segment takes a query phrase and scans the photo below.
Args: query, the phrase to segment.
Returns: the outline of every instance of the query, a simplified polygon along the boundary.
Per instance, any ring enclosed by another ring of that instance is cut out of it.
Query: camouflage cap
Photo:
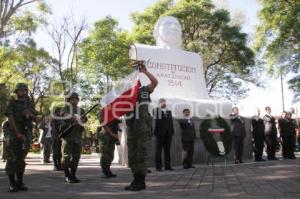
[[[79,100],[79,96],[78,93],[74,92],[73,92],[67,96],[67,101],[70,101],[71,98],[75,98]]]
[[[28,90],[28,85],[24,83],[17,83],[14,91],[15,93],[19,90]]]

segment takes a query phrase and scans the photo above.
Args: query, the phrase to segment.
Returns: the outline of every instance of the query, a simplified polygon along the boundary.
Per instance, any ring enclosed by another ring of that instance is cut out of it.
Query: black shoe
[[[165,170],[174,171],[174,169],[170,167],[169,168],[165,168]]]
[[[238,164],[239,162],[239,160],[235,160],[235,164]]]
[[[149,169],[147,169],[147,172],[148,174],[151,173],[153,172]]]
[[[9,188],[9,192],[18,192],[19,191],[16,185],[10,185]]]
[[[140,191],[146,189],[145,179],[145,175],[137,174],[135,174],[135,181],[132,182],[129,186],[125,187],[125,190],[136,191]]]
[[[146,187],[145,183],[138,183],[133,186],[131,186],[130,191],[140,191],[146,189]]]
[[[185,166],[182,167],[185,169],[189,169],[191,167]]]
[[[104,178],[108,179],[106,178],[111,178],[112,177],[110,173],[109,167],[103,166],[101,166],[103,175],[100,177]]]
[[[162,172],[162,169],[160,168],[156,168],[156,171],[161,172]]]
[[[9,188],[9,192],[17,192],[18,191],[18,187],[17,187],[15,179],[15,175],[9,175],[8,178],[9,176],[9,181],[10,185]]]
[[[17,189],[20,191],[27,191],[28,189],[25,185],[24,183],[18,182],[17,183]]]
[[[75,183],[74,179],[70,177],[65,177],[65,182],[68,183],[72,184]]]
[[[101,178],[107,179],[112,177],[108,174],[104,174],[104,172],[101,176]]]
[[[112,173],[110,170],[109,173],[110,177],[115,178],[113,177],[117,177],[117,175]]]
[[[128,191],[132,190],[133,187],[136,186],[137,182],[137,176],[135,173],[133,177],[134,177],[134,178],[132,182],[127,186],[126,185],[125,190],[129,190]]]
[[[239,160],[239,163],[242,163],[240,164],[245,163],[241,160]]]
[[[17,173],[17,181],[16,185],[18,189],[18,190],[23,191],[27,191],[28,189],[23,182],[23,175],[25,174],[21,173]]]
[[[187,168],[197,168],[194,166],[190,166]]]
[[[77,176],[72,176],[73,183],[81,183],[81,180],[76,177]]]
[[[71,181],[72,179],[74,183],[80,183],[81,181],[76,177],[76,173],[77,169],[75,166],[75,168],[71,168],[71,173],[70,177],[71,175]]]

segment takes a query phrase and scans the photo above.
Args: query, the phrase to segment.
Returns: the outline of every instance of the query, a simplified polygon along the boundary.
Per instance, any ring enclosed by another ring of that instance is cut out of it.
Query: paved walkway
[[[240,198],[244,199],[251,198],[300,198],[300,156],[295,160],[289,160],[269,161],[261,163],[256,163],[249,161],[243,164],[239,165],[228,164],[226,168],[224,165],[217,165],[214,167],[202,165],[197,165],[196,169],[183,170],[180,166],[174,171],[153,172],[147,176],[147,190],[139,192],[128,192],[123,189],[131,180],[130,170],[124,167],[115,164],[112,169],[119,176],[114,179],[102,179],[98,165],[99,157],[95,155],[87,156],[82,157],[78,174],[83,183],[78,184],[67,184],[63,182],[63,172],[52,172],[52,164],[45,165],[41,164],[39,158],[31,155],[27,161],[28,165],[26,171],[25,182],[30,189],[28,192],[7,193],[7,179],[4,170],[4,163],[0,162],[0,199],[20,198],[29,199],[37,198],[54,199],[59,199],[64,198],[69,199],[86,198],[84,199],[97,198],[101,199],[110,198],[124,198],[128,199],[135,198],[140,199],[153,198],[166,199],[189,198],[195,199],[203,198],[207,199],[212,198]]]

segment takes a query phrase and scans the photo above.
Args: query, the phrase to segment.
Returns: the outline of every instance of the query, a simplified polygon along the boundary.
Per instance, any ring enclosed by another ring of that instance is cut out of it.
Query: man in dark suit
[[[188,109],[184,109],[183,112],[184,119],[180,119],[179,122],[181,128],[182,134],[181,141],[182,139],[183,158],[183,168],[185,169],[194,168],[196,167],[192,166],[194,149],[194,141],[196,137],[195,127],[190,117],[190,110]]]
[[[241,163],[243,163],[242,159],[244,148],[244,139],[246,135],[245,124],[244,120],[239,114],[239,109],[236,107],[235,106],[232,110],[231,118],[232,130],[233,141],[235,153],[235,162],[236,164]]]
[[[282,143],[282,155],[284,159],[295,159],[295,155],[294,152],[295,148],[296,130],[297,126],[295,120],[291,118],[291,113],[289,112],[283,111],[282,116],[282,118],[278,120],[278,123],[280,135]]]
[[[170,148],[171,148],[172,137],[174,134],[173,124],[173,120],[171,111],[166,109],[166,100],[162,98],[159,101],[159,107],[154,110],[154,122],[155,120],[154,134],[156,139],[155,158],[155,162],[156,170],[158,171],[162,171],[162,161],[161,157],[162,153],[162,148],[164,151],[164,162],[165,170],[173,170],[171,166]]]
[[[265,110],[266,111],[266,115],[263,117],[265,129],[265,139],[267,147],[267,154],[268,160],[279,160],[276,158],[276,154],[277,136],[277,131],[275,119],[272,115],[271,117],[271,109],[270,107],[266,107]]]
[[[264,131],[264,122],[262,118],[260,116],[260,111],[261,110],[257,109],[257,115],[253,116],[252,119],[252,134],[254,141],[254,147],[255,161],[265,161],[262,157],[263,153],[264,143],[265,138]]]
[[[280,119],[278,119],[278,128],[281,139],[282,147],[282,155],[284,159],[288,159],[288,137],[289,123],[288,116],[286,111],[283,111]]]

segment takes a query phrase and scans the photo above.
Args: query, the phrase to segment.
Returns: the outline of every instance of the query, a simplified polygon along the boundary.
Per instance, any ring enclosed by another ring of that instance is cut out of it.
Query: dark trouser
[[[242,160],[244,148],[244,137],[242,136],[234,136],[233,139],[234,144],[235,156],[235,160],[243,161]]]
[[[105,169],[109,169],[114,158],[115,145],[115,141],[108,135],[103,135],[103,137],[101,139],[101,151],[100,166]]]
[[[45,162],[49,162],[50,160],[51,149],[52,139],[50,138],[45,138],[45,140],[43,146],[43,161]]]
[[[258,137],[254,137],[254,148],[255,148],[254,152],[255,156],[255,160],[261,160],[262,158],[263,153],[264,143],[265,138],[262,136],[256,136]]]
[[[61,140],[57,138],[58,139],[54,139],[53,138],[52,143],[53,159],[54,163],[60,164],[62,157],[62,151],[61,146],[62,148],[62,142]]]
[[[16,173],[22,173],[23,175],[25,168],[25,164],[26,150],[26,146],[20,141],[16,139],[11,139],[7,145],[7,160],[5,170],[7,175],[13,175]]]
[[[268,159],[274,159],[276,154],[277,137],[277,135],[267,135],[265,136],[265,140],[267,147],[267,153]]]
[[[25,157],[26,159],[27,155],[29,152],[31,148],[33,136],[33,133],[31,128],[30,128],[26,130],[26,138],[25,143],[26,147],[25,152]]]
[[[183,157],[183,166],[186,167],[191,167],[193,162],[194,145],[194,141],[182,141]]]
[[[79,163],[81,152],[81,142],[68,141],[64,140],[62,144],[63,146],[63,161],[62,163],[63,169],[74,168],[72,169],[77,169]]]
[[[2,159],[4,160],[8,159],[5,157],[7,156],[6,153],[7,155],[6,149],[7,151],[6,143],[4,140],[2,143]]]
[[[298,149],[300,152],[300,137],[297,138],[298,145]]]
[[[148,131],[140,131],[132,130],[128,128],[127,138],[128,154],[128,163],[131,170],[134,175],[136,174],[146,176],[148,171],[147,170],[147,149]]]
[[[166,169],[171,168],[171,162],[170,151],[172,139],[172,136],[158,136],[156,137],[155,154],[155,163],[156,169],[161,169],[162,167],[162,157],[161,159],[162,152],[162,148],[164,151],[164,165]]]
[[[294,136],[290,136],[288,137],[282,137],[282,154],[285,159],[289,158],[293,158],[295,157],[294,153],[295,147],[295,138]]]

